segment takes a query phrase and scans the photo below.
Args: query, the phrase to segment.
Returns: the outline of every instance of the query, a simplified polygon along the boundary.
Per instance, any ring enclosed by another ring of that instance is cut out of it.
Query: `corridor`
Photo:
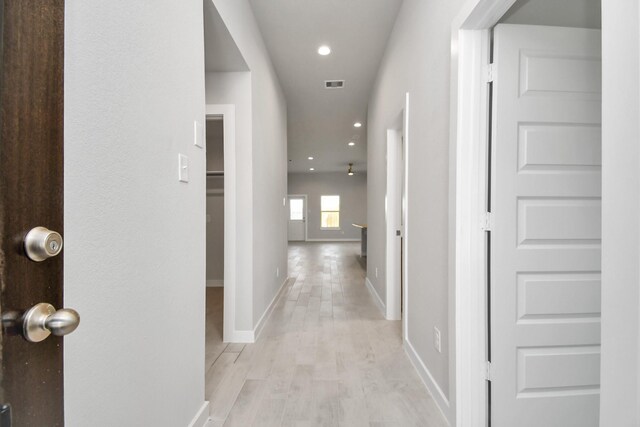
[[[214,426],[408,426],[437,427],[446,425],[437,407],[425,388],[402,348],[400,321],[385,321],[365,286],[365,272],[359,257],[359,243],[302,243],[289,246],[289,280],[282,296],[257,342],[245,345],[219,343],[211,308],[216,296],[208,293],[207,352],[208,367],[206,385]]]

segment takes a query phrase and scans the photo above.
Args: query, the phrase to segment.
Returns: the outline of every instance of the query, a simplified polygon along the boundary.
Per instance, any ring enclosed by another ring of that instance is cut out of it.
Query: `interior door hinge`
[[[492,366],[491,362],[487,361],[486,363],[485,370],[485,379],[488,381],[492,381],[493,379]]]
[[[494,81],[495,75],[495,69],[494,64],[487,64],[485,67],[485,78],[487,83],[492,82]]]
[[[493,227],[493,223],[492,216],[490,212],[485,212],[482,219],[481,229],[484,231],[491,231]]]

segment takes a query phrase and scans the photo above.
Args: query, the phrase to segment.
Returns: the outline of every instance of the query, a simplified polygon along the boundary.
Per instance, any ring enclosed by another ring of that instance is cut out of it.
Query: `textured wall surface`
[[[212,0],[247,64],[251,81],[251,111],[251,144],[245,153],[236,152],[239,172],[251,175],[251,187],[246,189],[251,196],[251,224],[238,220],[238,227],[246,227],[251,234],[252,245],[250,265],[252,289],[252,330],[257,324],[287,277],[287,230],[286,211],[284,202],[287,192],[287,125],[286,102],[248,0]],[[243,189],[238,188],[238,197],[244,197]]]
[[[204,69],[201,1],[166,2],[70,0],[66,1],[65,88],[65,305],[77,309],[82,319],[79,329],[65,339],[65,415],[67,427],[149,425],[171,427],[188,425],[204,403],[205,180],[204,175],[205,151],[193,144],[193,121],[204,121]],[[190,183],[178,182],[178,152],[190,157]]]
[[[349,177],[346,172],[334,173],[293,173],[288,175],[288,184],[289,194],[307,195],[307,239],[361,239],[361,229],[352,226],[352,223],[367,224],[366,202],[367,192],[367,174],[359,173]],[[321,209],[320,200],[322,195],[340,195],[340,230],[321,230]]]
[[[385,257],[386,131],[401,122],[406,92],[410,93],[410,105],[408,139],[408,152],[407,259],[407,293],[408,339],[446,399],[450,390],[449,377],[450,361],[448,248],[449,206],[449,94],[451,23],[464,1],[430,2],[415,0],[404,0],[383,59],[369,104],[368,127],[368,211],[369,232],[367,275],[382,300],[386,299]],[[442,352],[437,352],[432,343],[433,327],[441,330]]]

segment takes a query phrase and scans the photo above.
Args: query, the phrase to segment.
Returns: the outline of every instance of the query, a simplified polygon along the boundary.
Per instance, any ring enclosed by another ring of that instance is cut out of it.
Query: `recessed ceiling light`
[[[315,158],[311,156],[310,157],[309,155],[308,160],[312,160]]]
[[[328,55],[332,52],[331,51],[330,47],[326,45],[323,45],[318,48],[318,54],[324,56]]]
[[[312,167],[313,168],[308,169],[311,171],[314,171],[316,169]]]
[[[351,141],[347,144],[350,146],[354,146],[355,144],[355,142]]]
[[[354,123],[354,127],[359,128],[363,125],[359,122],[355,122],[357,123]]]

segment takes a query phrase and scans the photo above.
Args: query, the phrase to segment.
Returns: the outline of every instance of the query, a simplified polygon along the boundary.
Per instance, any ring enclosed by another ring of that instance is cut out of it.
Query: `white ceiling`
[[[309,172],[309,167],[315,167],[315,172],[346,171],[352,161],[356,172],[366,170],[366,120],[368,99],[386,44],[402,0],[250,0],[255,15],[284,91],[288,110],[288,134],[289,172]],[[344,89],[324,89],[324,80],[345,79]],[[324,44],[329,45],[333,52],[327,56],[317,55],[317,48]],[[364,125],[357,130],[352,124],[358,120]],[[346,144],[351,140],[357,140],[353,148]],[[313,155],[314,161],[307,160]]]

